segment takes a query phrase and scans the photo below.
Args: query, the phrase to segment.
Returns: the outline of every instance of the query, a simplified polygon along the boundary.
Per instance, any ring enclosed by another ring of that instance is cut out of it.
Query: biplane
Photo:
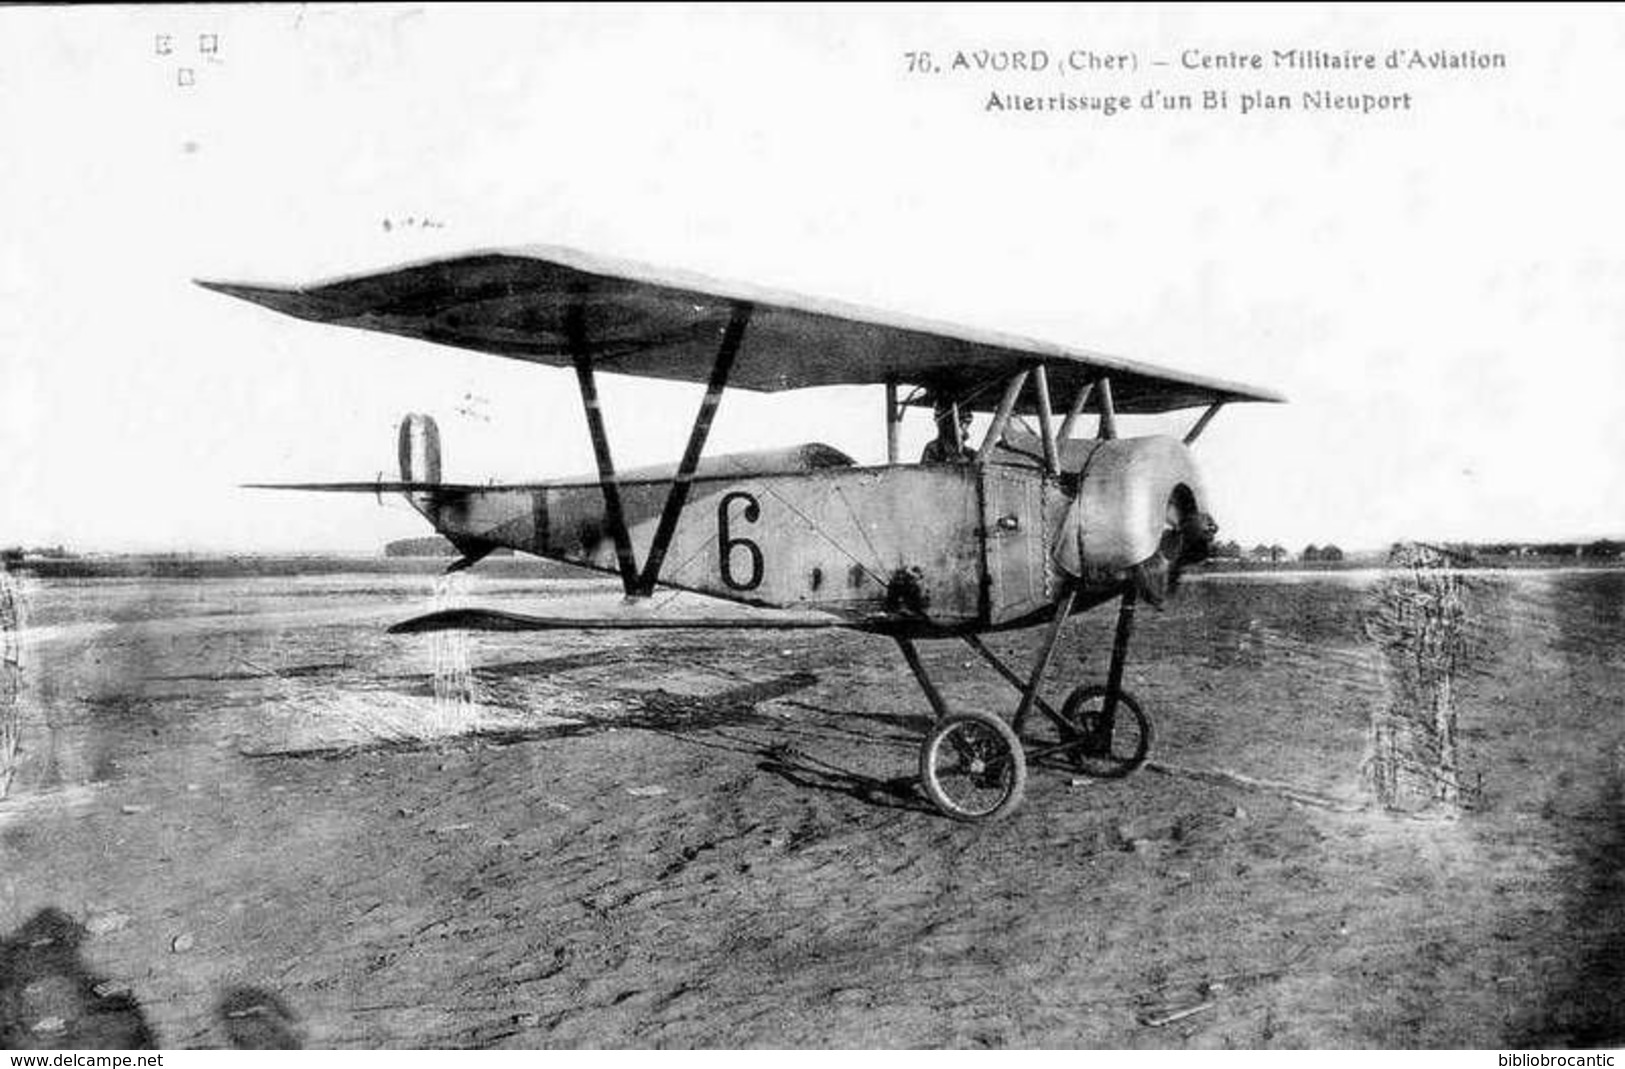
[[[951,818],[975,822],[1008,815],[1023,798],[1029,760],[1114,778],[1142,766],[1152,743],[1153,720],[1122,683],[1137,601],[1161,605],[1185,567],[1205,557],[1216,529],[1190,447],[1223,406],[1281,400],[1271,392],[1071,348],[548,248],[473,253],[299,288],[204,281],[201,285],[302,319],[399,335],[573,371],[597,468],[589,477],[499,486],[442,481],[439,433],[431,417],[412,413],[399,425],[399,481],[261,484],[296,490],[401,494],[462,554],[451,568],[468,567],[499,546],[614,574],[625,589],[621,611],[586,620],[477,609],[442,610],[397,624],[394,632],[640,628],[843,627],[893,640],[935,716],[920,752],[921,785],[932,802]],[[827,444],[707,457],[706,441],[725,390],[784,391],[839,385],[883,387],[887,463],[865,466]],[[705,385],[685,448],[675,467],[618,471],[600,405],[596,377],[608,373]],[[1116,601],[1119,613],[1106,679],[1074,687],[1057,709],[1041,692],[1069,616]],[[921,661],[916,642],[961,639],[1019,695],[1007,715],[952,707]],[[909,463],[898,454],[904,413],[926,406],[946,425],[968,413],[989,419],[975,452],[951,448],[933,462]],[[705,620],[640,611],[660,587],[691,591],[764,611]],[[1119,437],[1119,416],[1202,409],[1182,437]],[[981,641],[986,633],[1043,626],[1032,662],[1019,672]]]

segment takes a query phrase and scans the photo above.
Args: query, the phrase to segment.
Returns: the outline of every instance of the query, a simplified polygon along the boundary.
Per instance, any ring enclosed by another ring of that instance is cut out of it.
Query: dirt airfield
[[[1087,781],[1062,768],[1034,768],[1024,808],[1005,822],[971,827],[940,818],[913,785],[928,708],[890,642],[839,632],[388,637],[385,626],[432,605],[430,578],[413,574],[31,581],[17,773],[0,811],[0,1046],[625,1047],[1469,1047],[1625,1044],[1625,721],[1620,714],[1625,572],[1492,573],[1471,580],[1478,654],[1456,691],[1471,808],[1457,819],[1404,819],[1370,810],[1362,777],[1372,708],[1388,700],[1381,659],[1361,626],[1371,575],[1202,575],[1163,613],[1144,611],[1127,683],[1157,720],[1156,764],[1124,781]],[[495,562],[453,596],[505,608],[614,596],[601,583],[530,579]],[[959,643],[922,647],[955,704],[1009,710],[1015,694]],[[1112,615],[1101,611],[1073,624],[1049,694],[1104,675]],[[1312,805],[1212,773],[1290,784]],[[994,636],[994,649],[1019,658],[1038,635]]]

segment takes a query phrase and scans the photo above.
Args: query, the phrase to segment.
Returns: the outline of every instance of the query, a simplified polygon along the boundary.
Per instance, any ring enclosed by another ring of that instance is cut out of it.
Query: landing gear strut
[[[1134,696],[1121,687],[1139,591],[1131,583],[1122,595],[1106,685],[1083,685],[1074,689],[1058,711],[1042,698],[1040,688],[1076,599],[1076,590],[1062,598],[1026,679],[1021,678],[975,635],[966,635],[964,640],[1022,695],[1008,723],[987,712],[953,712],[925,670],[910,638],[895,639],[935,713],[936,723],[923,742],[920,755],[921,782],[926,795],[948,817],[970,823],[1001,819],[1018,808],[1024,794],[1028,763],[1041,764],[1054,760],[1082,774],[1107,778],[1124,778],[1144,765],[1155,737],[1152,721]],[[1028,738],[1031,748],[1023,747],[1025,723],[1035,709],[1054,730],[1055,741]]]

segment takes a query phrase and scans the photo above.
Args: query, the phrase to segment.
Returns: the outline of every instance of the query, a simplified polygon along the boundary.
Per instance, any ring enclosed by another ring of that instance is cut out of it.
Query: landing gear
[[[1122,598],[1107,681],[1104,687],[1085,685],[1074,690],[1063,706],[1058,726],[1064,738],[1070,730],[1077,742],[1067,753],[1078,771],[1107,778],[1122,778],[1141,767],[1148,757],[1154,734],[1152,723],[1135,698],[1121,688],[1128,647],[1133,628],[1137,588],[1132,585]]]
[[[1016,809],[1024,796],[1027,772],[1021,743],[1009,726],[992,714],[976,712],[953,714],[938,722],[924,741],[920,755],[921,781],[928,796],[947,817],[972,823],[997,819]]]
[[[1135,697],[1121,689],[1123,673],[1139,590],[1133,583],[1122,594],[1107,684],[1075,687],[1059,711],[1040,697],[1040,688],[1067,619],[1076,603],[1075,590],[1061,599],[1026,680],[1019,676],[973,634],[964,640],[1022,695],[1009,723],[987,712],[953,712],[928,676],[910,639],[899,636],[896,640],[937,718],[920,749],[920,775],[924,792],[942,813],[953,819],[968,822],[994,821],[1016,810],[1024,795],[1028,763],[1041,764],[1054,757],[1081,774],[1107,778],[1123,778],[1145,765],[1154,740],[1153,722]],[[1026,719],[1036,710],[1054,729],[1054,741],[1029,739],[1035,746],[1024,748],[1022,740]]]
[[[1076,687],[1062,707],[1061,716],[1067,725],[1059,727],[1064,741],[1071,743],[1065,752],[1069,762],[1078,772],[1101,778],[1122,778],[1141,768],[1148,757],[1155,738],[1152,722],[1132,693],[1120,692],[1111,714],[1107,714],[1108,690],[1099,684]]]

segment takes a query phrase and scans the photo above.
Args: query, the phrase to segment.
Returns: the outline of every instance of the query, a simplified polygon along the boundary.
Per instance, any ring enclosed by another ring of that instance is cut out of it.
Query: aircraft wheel
[[[1109,740],[1102,736],[1100,719],[1105,707],[1106,687],[1098,685],[1083,685],[1074,690],[1063,705],[1062,716],[1073,726],[1069,734],[1077,743],[1066,751],[1077,771],[1100,778],[1122,778],[1139,769],[1147,760],[1154,741],[1153,723],[1133,695],[1126,691],[1119,693]]]
[[[1019,806],[1024,794],[1027,771],[1021,744],[1009,726],[994,715],[976,712],[952,714],[937,723],[922,744],[920,759],[922,785],[933,803],[948,817],[967,822],[991,821],[1005,816]]]

